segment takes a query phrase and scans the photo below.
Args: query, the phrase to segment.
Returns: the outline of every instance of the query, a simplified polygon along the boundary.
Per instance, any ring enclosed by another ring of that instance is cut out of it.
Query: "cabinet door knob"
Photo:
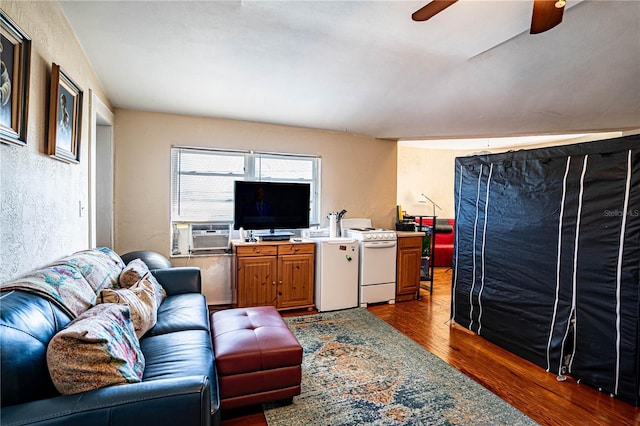
[[[260,253],[260,250],[259,249],[255,249],[255,250],[256,253]]]

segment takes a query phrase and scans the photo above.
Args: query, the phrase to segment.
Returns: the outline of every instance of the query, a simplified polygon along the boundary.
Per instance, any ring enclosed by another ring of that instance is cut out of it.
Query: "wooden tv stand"
[[[263,306],[273,305],[279,310],[307,308],[311,310],[314,306],[314,282],[315,242],[307,240],[298,241],[280,241],[254,242],[232,241],[232,246],[234,255],[231,271],[233,285],[232,289],[235,293],[235,307]]]

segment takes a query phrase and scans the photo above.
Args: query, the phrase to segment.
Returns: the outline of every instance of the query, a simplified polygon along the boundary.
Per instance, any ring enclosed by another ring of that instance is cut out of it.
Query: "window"
[[[195,221],[233,221],[233,193],[235,180],[244,180],[245,161],[243,153],[229,153],[218,151],[199,150],[180,148],[172,148],[171,182],[171,215],[172,221],[190,222]]]
[[[310,224],[315,225],[319,224],[320,212],[319,198],[320,190],[320,157],[314,156],[234,151],[181,147],[171,147],[171,216],[172,228],[175,234],[176,225],[195,222],[233,222],[234,192],[234,184],[235,180],[309,183],[311,187]],[[174,255],[176,246],[174,242]]]

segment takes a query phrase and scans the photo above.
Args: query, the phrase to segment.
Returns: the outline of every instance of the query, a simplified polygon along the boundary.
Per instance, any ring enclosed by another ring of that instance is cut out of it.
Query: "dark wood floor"
[[[385,304],[369,306],[369,311],[393,326],[434,354],[496,394],[542,425],[640,425],[640,409],[613,398],[586,385],[577,383],[570,377],[564,382],[557,381],[555,374],[548,373],[541,368],[510,353],[457,325],[449,323],[450,307],[451,271],[446,268],[436,268],[433,295],[421,290],[421,300],[403,302],[392,305]],[[222,425],[267,425],[261,407],[251,407],[223,414]],[[293,315],[297,313],[283,313],[283,315]]]

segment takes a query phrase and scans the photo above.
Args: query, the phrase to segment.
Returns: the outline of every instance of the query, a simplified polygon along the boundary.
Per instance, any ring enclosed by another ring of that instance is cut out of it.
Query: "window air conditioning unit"
[[[231,223],[219,223],[193,223],[189,225],[190,231],[190,248],[192,252],[215,250],[226,250],[230,248]]]

